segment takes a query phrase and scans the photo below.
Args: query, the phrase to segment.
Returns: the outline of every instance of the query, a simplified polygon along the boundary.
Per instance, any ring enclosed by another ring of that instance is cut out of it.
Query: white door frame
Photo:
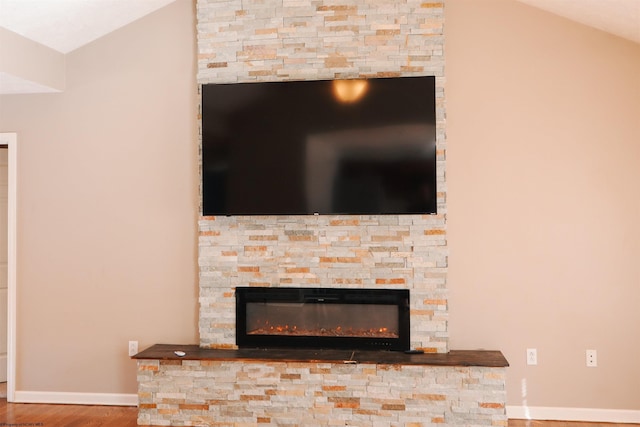
[[[15,402],[16,356],[16,295],[17,291],[16,286],[16,261],[17,247],[16,243],[17,197],[17,133],[0,133],[0,145],[6,145],[8,148],[8,211],[7,238],[8,242],[7,263],[7,291],[8,299],[7,316],[7,402]]]

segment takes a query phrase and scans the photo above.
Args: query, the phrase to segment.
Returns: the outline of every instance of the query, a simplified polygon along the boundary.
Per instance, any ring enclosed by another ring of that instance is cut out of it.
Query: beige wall
[[[198,204],[197,89],[195,82],[195,18],[191,1],[183,0],[66,56],[67,89],[61,94],[7,96],[0,98],[0,130],[18,133],[18,241],[17,390],[107,393],[136,393],[136,365],[127,355],[127,340],[139,340],[141,348],[159,342],[197,342],[197,208]]]
[[[509,0],[447,0],[446,15],[447,98],[449,275],[451,348],[500,348],[512,364],[508,372],[508,403],[512,405],[640,409],[640,187],[640,46]],[[599,368],[585,368],[585,349],[598,349]],[[525,349],[538,348],[539,366],[525,366]]]
[[[511,1],[446,0],[447,156],[450,265],[450,348],[501,348],[512,364],[508,371],[508,403],[514,405],[640,409],[639,392],[640,258],[640,124],[640,47]],[[67,90],[62,94],[5,96],[0,98],[0,131],[17,131],[19,139],[18,264],[18,390],[135,393],[135,368],[125,353],[128,339],[139,339],[142,347],[157,342],[197,342],[197,175],[194,14],[189,0],[180,0],[165,9],[67,56]],[[584,368],[584,349],[599,349],[599,368]],[[524,366],[525,348],[538,348],[539,366]],[[528,395],[521,395],[523,379]]]

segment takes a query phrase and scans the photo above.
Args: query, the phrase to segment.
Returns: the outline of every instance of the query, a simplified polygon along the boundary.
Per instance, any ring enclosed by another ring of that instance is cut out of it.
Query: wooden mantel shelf
[[[212,349],[202,348],[196,345],[156,344],[133,356],[132,359],[171,360],[205,360],[228,361],[248,361],[338,363],[410,365],[495,367],[508,367],[509,363],[500,351],[474,350],[453,350],[445,354],[436,353],[412,354],[391,351],[335,350],[325,349],[321,350],[311,349],[280,349],[276,348],[262,349]],[[176,350],[186,353],[182,357],[175,354]]]

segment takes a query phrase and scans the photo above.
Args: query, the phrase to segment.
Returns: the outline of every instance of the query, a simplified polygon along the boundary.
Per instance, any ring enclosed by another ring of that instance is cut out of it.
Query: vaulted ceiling
[[[56,92],[64,90],[64,55],[175,1],[176,0],[0,0],[0,94]]]
[[[64,90],[64,55],[152,12],[176,0],[0,0],[0,94],[14,93],[57,92]],[[635,42],[640,44],[640,0],[517,0],[530,5]],[[33,68],[33,64],[40,64],[51,69],[50,75],[41,75],[35,71],[25,70],[25,63]]]
[[[601,30],[635,42],[640,44],[640,0],[517,0],[523,3],[536,7],[569,19]]]

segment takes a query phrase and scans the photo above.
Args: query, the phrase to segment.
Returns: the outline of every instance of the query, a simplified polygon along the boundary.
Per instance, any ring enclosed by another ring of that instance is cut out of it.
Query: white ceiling
[[[569,19],[601,30],[635,42],[640,44],[640,0],[517,0],[523,3],[536,7]]]
[[[53,49],[61,53],[65,54],[93,41],[154,11],[176,0],[0,0],[0,26]]]
[[[43,45],[62,54],[66,54],[163,7],[176,0],[0,0],[0,27]],[[0,58],[0,94],[56,92],[60,90],[45,87],[41,83],[7,73],[2,66],[2,58]]]
[[[46,46],[62,54],[66,54],[144,16],[176,0],[0,0],[0,26],[17,34]],[[640,44],[640,0],[517,0],[523,3],[533,6],[636,42]],[[42,85],[7,74],[0,68],[0,93],[27,93],[48,91]]]

